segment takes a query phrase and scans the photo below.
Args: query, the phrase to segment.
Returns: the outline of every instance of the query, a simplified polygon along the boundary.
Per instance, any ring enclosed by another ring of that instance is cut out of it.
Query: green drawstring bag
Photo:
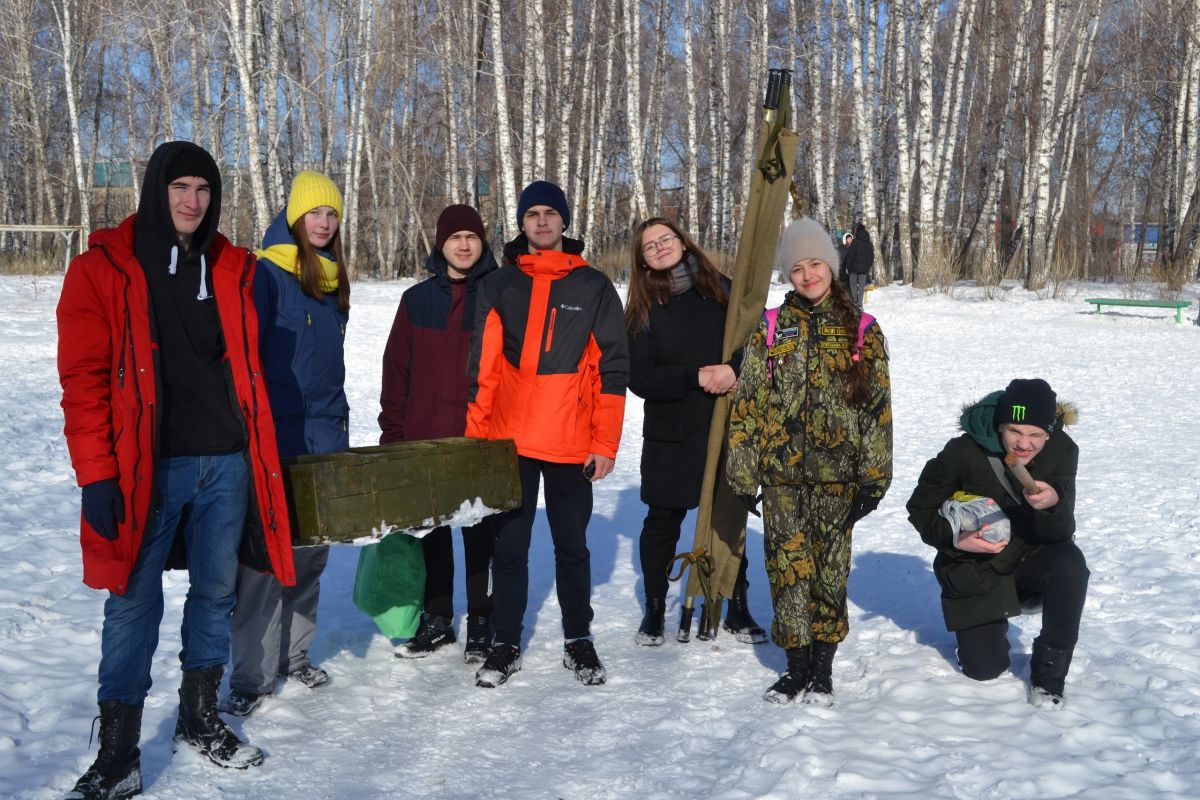
[[[360,551],[353,593],[354,605],[371,617],[382,632],[391,639],[408,639],[416,634],[423,605],[425,578],[425,566],[421,540],[404,532],[396,532],[383,537],[379,542],[363,546]]]

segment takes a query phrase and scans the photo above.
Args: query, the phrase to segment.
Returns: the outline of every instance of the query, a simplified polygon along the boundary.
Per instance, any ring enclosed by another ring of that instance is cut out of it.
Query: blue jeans
[[[249,499],[250,471],[243,451],[228,454],[161,458],[156,469],[157,500],[147,521],[139,553],[124,595],[110,594],[105,603],[99,674],[98,702],[113,700],[140,706],[151,688],[151,666],[164,608],[162,576],[183,512],[190,514],[184,531],[190,584],[183,611],[181,663],[186,672],[226,663],[230,646],[231,614],[236,599],[237,557]]]

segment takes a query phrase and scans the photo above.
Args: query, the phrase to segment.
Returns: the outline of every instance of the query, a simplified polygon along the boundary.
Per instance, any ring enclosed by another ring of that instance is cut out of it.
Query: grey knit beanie
[[[819,223],[808,217],[803,217],[790,223],[782,234],[776,253],[776,268],[781,280],[785,283],[789,282],[790,269],[799,261],[806,259],[819,259],[829,266],[834,279],[838,278],[840,271],[840,260],[838,252],[830,236]]]

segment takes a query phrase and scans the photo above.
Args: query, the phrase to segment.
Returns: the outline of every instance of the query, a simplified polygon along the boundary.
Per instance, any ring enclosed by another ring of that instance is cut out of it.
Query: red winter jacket
[[[122,594],[139,552],[152,497],[158,442],[158,346],[151,335],[149,294],[145,276],[133,253],[133,215],[114,228],[96,231],[89,237],[89,250],[70,262],[58,307],[58,361],[67,443],[79,486],[105,479],[118,478],[127,512],[116,540],[109,542],[80,520],[85,585]],[[261,378],[253,290],[254,258],[249,251],[234,246],[218,233],[207,251],[212,263],[212,284],[226,346],[225,357],[246,429],[254,492],[262,527],[248,551],[266,554],[271,570],[284,585],[295,585],[290,527],[266,384]]]

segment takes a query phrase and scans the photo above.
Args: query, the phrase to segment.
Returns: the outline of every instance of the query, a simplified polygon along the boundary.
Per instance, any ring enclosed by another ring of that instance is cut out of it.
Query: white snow
[[[1200,796],[1200,459],[1200,326],[1175,324],[1167,311],[1111,310],[1097,317],[1081,298],[1124,293],[1112,285],[1080,285],[1048,298],[1010,287],[988,300],[972,288],[937,295],[895,285],[870,294],[867,305],[889,336],[894,389],[895,481],[879,510],[858,526],[850,585],[851,632],[833,665],[837,704],[830,709],[764,703],[760,695],[785,664],[781,649],[737,644],[731,637],[651,648],[632,644],[641,611],[637,539],[644,510],[637,493],[642,404],[631,396],[616,471],[597,485],[591,531],[595,641],[610,678],[603,688],[582,687],[561,664],[562,644],[550,539],[542,513],[535,527],[524,669],[499,690],[476,689],[458,648],[421,661],[396,660],[389,643],[350,602],[357,548],[334,545],[325,577],[313,659],[333,675],[332,684],[317,691],[286,683],[249,718],[231,724],[269,754],[264,766],[244,772],[218,769],[189,752],[170,753],[177,704],[179,628],[187,576],[165,575],[167,604],[141,736],[146,795],[155,798],[529,798],[670,800],[768,798],[1191,798]],[[952,637],[943,628],[929,550],[906,521],[904,505],[923,464],[954,433],[959,406],[1019,377],[1043,376],[1082,412],[1071,433],[1081,445],[1077,538],[1093,577],[1062,713],[1040,712],[1027,702],[1027,663],[1038,617],[1014,619],[1012,672],[982,685],[957,674]],[[77,538],[78,498],[64,443],[55,361],[57,278],[0,277],[0,564],[0,798],[60,797],[95,757],[87,741],[94,714],[103,594],[83,587]],[[380,357],[403,283],[357,284],[347,345],[353,445],[376,443]],[[761,555],[761,522],[751,519],[751,606],[760,623],[772,617]],[[461,633],[464,605],[460,559],[456,602]],[[677,589],[672,589],[667,619],[677,620]]]

